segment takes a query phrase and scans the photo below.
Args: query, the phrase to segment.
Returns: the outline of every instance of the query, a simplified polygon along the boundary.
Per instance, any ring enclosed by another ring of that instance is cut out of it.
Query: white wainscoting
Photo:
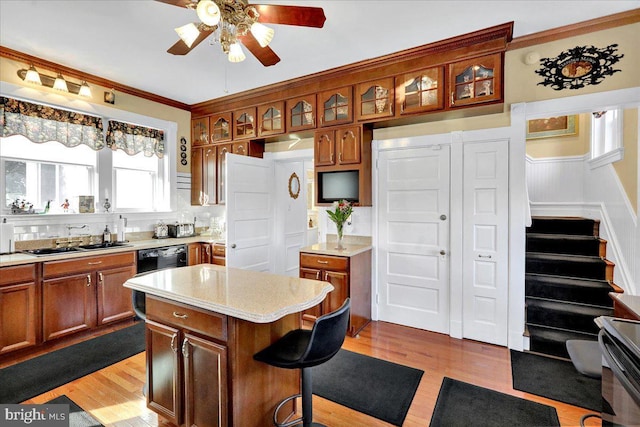
[[[638,258],[635,239],[638,234],[637,217],[612,165],[607,165],[593,169],[587,165],[587,158],[579,157],[558,159],[535,159],[527,158],[527,181],[532,210],[532,215],[545,216],[582,216],[600,220],[600,236],[608,241],[607,250],[607,258],[616,264],[614,271],[614,282],[628,293],[637,295],[640,290],[633,277],[637,268]]]

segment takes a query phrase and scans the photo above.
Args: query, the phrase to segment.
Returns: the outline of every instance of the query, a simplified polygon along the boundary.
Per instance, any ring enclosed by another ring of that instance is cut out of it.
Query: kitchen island
[[[251,426],[260,427],[271,424],[273,411],[278,402],[288,396],[299,392],[299,371],[280,369],[253,360],[253,355],[277,340],[289,331],[301,327],[301,312],[320,303],[333,288],[331,283],[223,267],[209,264],[191,266],[154,272],[129,279],[123,286],[146,293],[147,406],[175,425]]]

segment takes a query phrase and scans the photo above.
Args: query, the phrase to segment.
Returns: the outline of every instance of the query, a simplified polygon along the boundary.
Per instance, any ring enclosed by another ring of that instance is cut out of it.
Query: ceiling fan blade
[[[187,8],[189,8],[189,6],[193,5],[193,1],[189,0],[155,0],[155,1],[180,7]]]
[[[176,55],[186,55],[209,36],[213,31],[209,30],[201,30],[199,36],[194,42],[191,47],[188,47],[186,43],[181,39],[176,42],[172,47],[167,50],[167,52]]]
[[[326,20],[323,9],[317,7],[295,6],[256,4],[252,4],[260,14],[258,22],[265,23],[291,25],[322,28]]]
[[[251,33],[247,33],[247,35],[238,38],[247,49],[265,66],[271,66],[277,64],[280,60],[279,56],[269,47],[261,47],[259,43]]]

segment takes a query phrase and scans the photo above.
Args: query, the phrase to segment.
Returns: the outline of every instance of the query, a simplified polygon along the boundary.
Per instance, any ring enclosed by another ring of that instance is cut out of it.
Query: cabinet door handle
[[[455,105],[454,94],[453,90],[451,93],[451,105]]]
[[[87,282],[86,286],[89,287],[91,286],[91,275],[89,274],[87,274]]]
[[[173,313],[174,318],[175,317],[181,319],[187,319],[188,317],[188,315],[183,313],[179,313],[175,311]]]
[[[325,274],[324,281],[328,281],[329,275],[328,271],[327,273],[326,271]]]
[[[104,281],[104,277],[102,272],[101,272],[99,273],[98,274],[99,282],[103,283]]]
[[[188,340],[186,337],[183,341],[182,348],[182,353],[185,358],[187,358],[189,357]]]
[[[88,265],[98,265],[102,264],[102,261],[97,261],[93,262],[88,262]]]
[[[478,258],[485,258],[490,259],[493,257],[490,255],[478,255]]]
[[[316,280],[319,280],[320,278],[320,271],[317,271],[316,274]]]
[[[343,160],[342,151],[339,155],[339,161],[341,164]]]
[[[171,340],[170,346],[171,350],[175,353],[177,352],[177,347],[175,347],[175,341],[177,337],[177,334],[173,334]]]
[[[330,262],[328,261],[317,260],[317,263],[322,264],[327,264]]]

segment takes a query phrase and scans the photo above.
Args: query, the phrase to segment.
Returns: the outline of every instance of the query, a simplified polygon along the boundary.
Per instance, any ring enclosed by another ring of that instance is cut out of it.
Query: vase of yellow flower
[[[352,206],[350,202],[346,200],[341,200],[333,203],[331,208],[327,212],[330,219],[335,223],[337,231],[337,245],[336,249],[340,250],[344,249],[343,240],[343,228],[344,224],[351,215],[353,210]]]

